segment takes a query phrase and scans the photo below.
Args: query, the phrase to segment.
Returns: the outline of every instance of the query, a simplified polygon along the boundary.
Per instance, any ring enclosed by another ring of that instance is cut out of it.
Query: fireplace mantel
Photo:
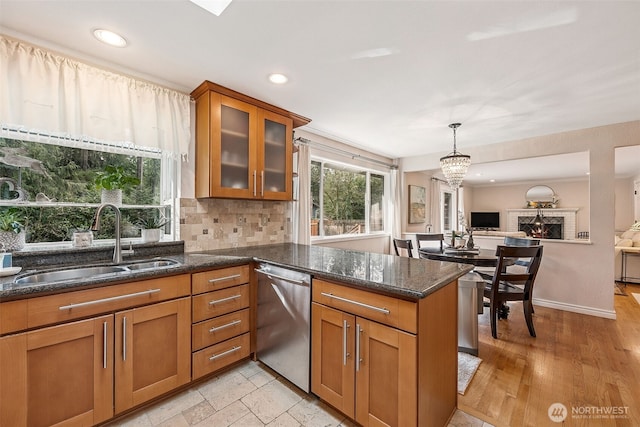
[[[564,218],[563,236],[563,240],[572,240],[576,239],[577,228],[576,219],[578,208],[552,208],[548,209],[540,209],[544,217],[560,217]],[[518,209],[507,209],[507,231],[512,232],[518,231],[518,217],[528,216],[531,217],[535,217],[538,212],[538,209],[526,208],[522,208]]]

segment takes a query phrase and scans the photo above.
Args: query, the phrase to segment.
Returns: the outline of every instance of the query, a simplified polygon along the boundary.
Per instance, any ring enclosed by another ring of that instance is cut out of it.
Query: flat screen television
[[[470,212],[470,225],[472,229],[496,229],[500,228],[500,217],[499,212]]]

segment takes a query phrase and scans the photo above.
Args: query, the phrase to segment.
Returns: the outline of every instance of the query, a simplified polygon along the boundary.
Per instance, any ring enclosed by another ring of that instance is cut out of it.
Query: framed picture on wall
[[[426,192],[425,187],[412,185],[409,185],[409,218],[408,222],[411,224],[418,223],[425,223],[426,201]]]

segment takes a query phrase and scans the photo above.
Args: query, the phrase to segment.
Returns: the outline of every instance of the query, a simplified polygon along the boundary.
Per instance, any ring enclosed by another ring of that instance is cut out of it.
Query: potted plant
[[[25,244],[25,228],[21,221],[21,216],[17,209],[11,207],[0,210],[0,243],[4,251],[21,250]]]
[[[148,213],[147,215],[140,218],[136,223],[141,230],[141,235],[143,242],[158,242],[164,233],[163,227],[170,223],[170,220],[163,218],[158,214],[152,213]]]
[[[97,172],[95,180],[96,187],[102,190],[101,195],[101,203],[110,203],[120,207],[122,203],[122,190],[124,190],[140,184],[140,180],[135,176],[127,175],[123,167],[119,166],[108,165],[104,167],[104,171]]]

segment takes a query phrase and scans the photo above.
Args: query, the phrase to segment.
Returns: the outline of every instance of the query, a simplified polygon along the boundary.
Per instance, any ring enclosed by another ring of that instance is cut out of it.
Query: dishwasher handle
[[[273,278],[279,279],[292,283],[300,285],[302,285],[306,283],[304,280],[300,280],[289,278],[274,274],[271,272],[264,270],[256,268],[255,272],[269,276]]]

